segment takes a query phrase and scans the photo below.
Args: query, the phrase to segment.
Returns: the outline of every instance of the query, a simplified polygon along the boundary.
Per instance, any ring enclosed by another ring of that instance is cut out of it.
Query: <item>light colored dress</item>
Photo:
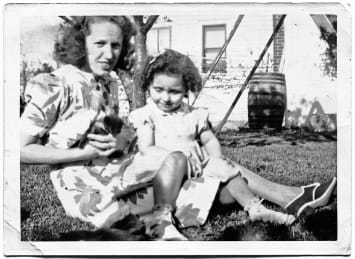
[[[203,166],[203,176],[197,179],[190,179],[185,182],[177,200],[177,208],[176,215],[182,225],[187,226],[205,222],[212,204],[215,198],[220,182],[225,182],[239,175],[241,171],[238,165],[229,159],[224,157],[217,157],[209,156],[197,142],[202,132],[209,129],[209,117],[207,109],[191,107],[185,103],[176,111],[167,113],[159,109],[150,98],[145,106],[132,112],[129,116],[129,120],[136,129],[143,125],[148,125],[153,129],[154,135],[155,145],[170,151],[179,151],[194,156]],[[135,157],[133,162],[137,167],[141,166],[145,167],[149,164],[153,169],[161,165],[162,161],[157,154],[148,154],[143,156],[138,153]],[[189,170],[193,170],[190,163]],[[135,173],[143,170],[135,170]]]

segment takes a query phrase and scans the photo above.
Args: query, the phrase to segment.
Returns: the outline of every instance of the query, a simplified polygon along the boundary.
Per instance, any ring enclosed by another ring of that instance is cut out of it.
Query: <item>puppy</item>
[[[93,134],[104,135],[111,134],[114,136],[121,133],[122,128],[124,124],[123,120],[116,115],[112,114],[111,115],[107,115],[101,120],[94,120],[91,124],[88,129],[83,135],[81,139],[74,143],[71,147],[73,148],[78,147],[81,149],[89,142],[88,135],[89,134]],[[111,154],[109,158],[115,158],[121,156],[123,153],[123,151],[117,151],[112,154]]]

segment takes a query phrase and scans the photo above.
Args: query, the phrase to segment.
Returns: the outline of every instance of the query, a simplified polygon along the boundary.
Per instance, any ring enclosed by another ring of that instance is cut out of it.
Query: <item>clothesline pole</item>
[[[195,97],[192,103],[193,106],[205,85],[210,76],[216,67],[219,61],[226,49],[235,33],[239,26],[244,16],[245,15],[239,15],[227,39],[222,47],[219,51],[212,64],[212,65],[209,70],[206,77],[203,82],[203,84],[201,90]]]
[[[287,15],[282,15],[275,28],[271,36],[265,46],[259,57],[250,72],[245,81],[231,105],[221,122],[217,127],[215,133],[217,137],[221,131],[221,130],[231,113],[239,99],[241,95],[247,86],[251,78],[254,74],[256,70],[263,58],[268,49],[276,36],[276,35],[280,29],[286,16]]]

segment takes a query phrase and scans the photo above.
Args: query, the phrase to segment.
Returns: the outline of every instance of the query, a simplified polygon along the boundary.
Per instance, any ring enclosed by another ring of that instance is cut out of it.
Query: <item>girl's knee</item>
[[[166,162],[168,162],[173,165],[174,165],[174,167],[182,169],[180,168],[186,168],[187,164],[187,160],[185,156],[182,152],[178,151],[174,151],[176,152],[172,152],[167,158]]]
[[[183,153],[181,152],[175,151],[177,152],[172,152],[164,161],[162,166],[159,171],[161,172],[157,175],[159,175],[164,178],[173,176],[174,177],[182,176],[186,175],[187,169],[187,160]]]

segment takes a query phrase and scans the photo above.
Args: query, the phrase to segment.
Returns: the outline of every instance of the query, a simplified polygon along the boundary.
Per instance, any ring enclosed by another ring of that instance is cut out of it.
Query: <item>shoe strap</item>
[[[258,206],[262,203],[264,199],[261,199],[257,197],[253,197],[255,198],[250,199],[244,208],[244,211],[248,211],[252,208],[256,206]]]
[[[285,207],[285,209],[286,209],[298,199],[304,195],[305,191],[305,189],[310,187],[314,187],[313,191],[312,192],[312,197],[314,200],[315,194],[316,189],[321,185],[317,182],[316,183],[308,184],[310,185],[301,186],[302,192],[290,201]]]
[[[170,213],[174,210],[173,209],[172,205],[168,204],[157,204],[153,207],[153,211],[154,213],[157,212],[166,213],[164,214]]]

